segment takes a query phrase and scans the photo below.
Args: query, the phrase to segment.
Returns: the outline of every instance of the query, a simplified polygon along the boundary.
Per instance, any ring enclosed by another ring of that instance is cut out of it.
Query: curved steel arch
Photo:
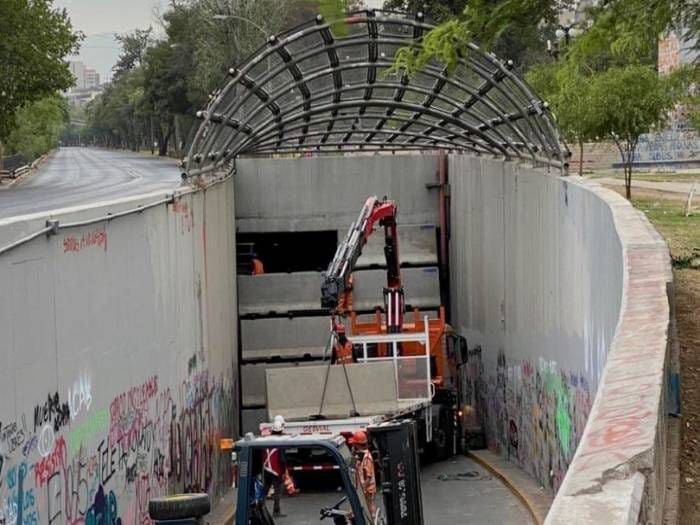
[[[202,120],[185,159],[186,174],[193,176],[224,168],[236,156],[293,152],[377,151],[382,150],[451,150],[525,159],[565,168],[569,152],[560,140],[558,129],[546,105],[512,70],[512,62],[503,62],[470,43],[453,72],[434,61],[412,77],[390,71],[396,51],[401,47],[421,44],[421,35],[435,27],[423,20],[423,16],[379,10],[366,10],[350,14],[343,20],[328,23],[320,16],[280,35],[273,37],[251,57],[229,72],[231,79],[196,116]]]

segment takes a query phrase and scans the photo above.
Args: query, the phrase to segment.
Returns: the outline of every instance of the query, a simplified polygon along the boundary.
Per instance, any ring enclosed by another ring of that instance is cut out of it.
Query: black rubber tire
[[[192,494],[181,494],[163,497],[154,498],[149,501],[149,515],[151,519],[158,520],[170,520],[192,518],[199,518],[209,513],[211,509],[210,499],[208,493],[194,493]]]
[[[452,457],[454,438],[454,431],[451,424],[450,417],[450,410],[445,407],[441,407],[438,419],[438,428],[433,430],[432,458],[436,461],[443,461]]]

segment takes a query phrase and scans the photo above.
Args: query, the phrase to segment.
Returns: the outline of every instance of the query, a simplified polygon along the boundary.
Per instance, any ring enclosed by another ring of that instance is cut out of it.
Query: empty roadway
[[[0,190],[0,218],[4,218],[109,200],[161,190],[168,191],[180,185],[180,171],[175,160],[149,157],[134,152],[78,147],[68,147],[57,150],[33,175],[13,186]]]

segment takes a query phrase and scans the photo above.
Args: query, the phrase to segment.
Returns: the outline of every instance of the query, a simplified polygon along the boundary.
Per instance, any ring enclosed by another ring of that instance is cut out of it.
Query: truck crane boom
[[[401,282],[396,219],[397,207],[394,201],[385,199],[380,201],[375,195],[366,200],[356,221],[352,223],[345,237],[338,247],[331,263],[326,271],[322,273],[321,296],[321,305],[333,314],[337,313],[347,302],[347,297],[351,290],[351,277],[363,249],[378,224],[384,228],[385,240],[384,252],[387,265],[387,285],[384,289],[385,304],[390,332],[399,332],[403,323],[403,290]]]

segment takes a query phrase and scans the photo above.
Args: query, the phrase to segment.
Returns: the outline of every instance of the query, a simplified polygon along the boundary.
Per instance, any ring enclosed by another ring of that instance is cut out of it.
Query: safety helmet
[[[351,445],[366,445],[368,442],[367,433],[362,430],[354,432],[347,442]]]
[[[284,429],[285,423],[284,417],[281,415],[276,415],[273,420],[272,429],[273,432],[281,433]]]

